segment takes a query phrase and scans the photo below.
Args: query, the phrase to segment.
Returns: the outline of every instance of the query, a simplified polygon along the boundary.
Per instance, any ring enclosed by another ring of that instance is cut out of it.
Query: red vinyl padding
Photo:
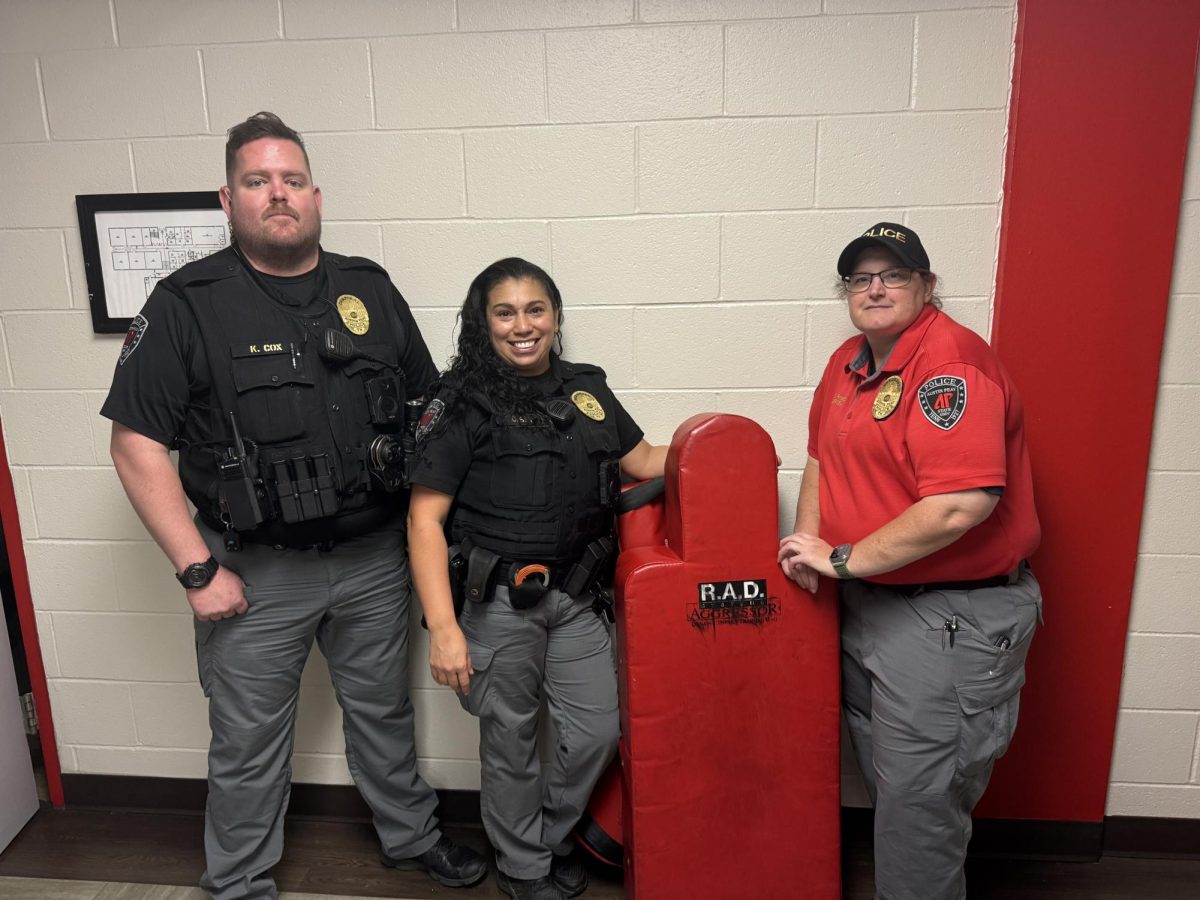
[[[828,586],[815,598],[786,579],[776,564],[778,504],[775,449],[769,435],[753,421],[739,416],[708,414],[692,417],[676,431],[668,457],[664,499],[666,540],[622,549],[616,579],[621,695],[622,822],[627,897],[647,900],[745,898],[839,898],[839,660],[836,601]]]

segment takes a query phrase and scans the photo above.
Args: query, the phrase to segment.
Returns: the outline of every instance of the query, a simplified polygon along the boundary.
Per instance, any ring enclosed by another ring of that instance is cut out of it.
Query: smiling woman
[[[533,277],[503,280],[488,292],[487,313],[492,347],[498,357],[523,375],[541,375],[549,369],[551,348],[559,327],[559,308],[554,306],[544,286]]]
[[[414,578],[430,632],[430,668],[435,681],[456,690],[465,709],[480,718],[483,822],[497,854],[499,888],[510,897],[549,900],[581,894],[588,880],[568,837],[615,750],[618,732],[616,676],[609,632],[594,600],[595,588],[614,558],[613,519],[622,473],[641,480],[662,474],[667,448],[650,445],[609,388],[601,368],[562,360],[553,348],[563,319],[561,294],[547,272],[523,259],[509,258],[492,264],[473,280],[461,312],[458,351],[418,428],[418,459],[412,473],[409,539]],[[559,735],[556,754],[543,777],[535,745],[543,692]]]
[[[1025,560],[1040,540],[1020,396],[986,342],[942,313],[933,292],[937,281],[918,235],[906,226],[882,222],[848,244],[837,262],[851,321],[862,336],[847,340],[831,357],[814,396],[810,413],[808,450],[793,533],[780,542],[779,564],[801,586],[815,591],[819,576],[838,579],[841,587],[843,705],[852,740],[874,808],[876,882],[881,895],[959,900],[966,895],[962,867],[971,830],[971,811],[987,785],[994,761],[1006,751],[1016,725],[1018,691],[1024,681],[1024,661],[1040,616],[1041,591]]]

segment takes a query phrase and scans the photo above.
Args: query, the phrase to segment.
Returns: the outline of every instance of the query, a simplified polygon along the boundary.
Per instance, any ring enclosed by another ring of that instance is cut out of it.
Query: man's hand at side
[[[220,567],[210,583],[203,588],[187,590],[187,599],[197,619],[204,621],[214,621],[231,617],[245,613],[249,609],[244,594],[244,585],[242,579],[228,568]]]

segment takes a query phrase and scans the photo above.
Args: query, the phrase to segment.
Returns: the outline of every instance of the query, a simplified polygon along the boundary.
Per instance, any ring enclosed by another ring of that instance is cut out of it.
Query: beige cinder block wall
[[[1200,368],[1200,155],[1200,96],[1198,92],[1192,122],[1159,387],[1117,731],[1107,804],[1108,815],[1200,818],[1200,528],[1200,415]]]
[[[731,411],[755,417],[770,431],[782,455],[781,502],[788,527],[804,460],[808,402],[827,355],[849,329],[831,288],[837,251],[851,236],[883,216],[915,226],[930,247],[954,314],[986,334],[994,275],[1014,13],[1012,2],[925,0],[346,0],[5,0],[0,15],[0,409],[16,490],[63,766],[67,772],[203,777],[207,723],[194,669],[190,615],[169,567],[132,514],[109,462],[107,423],[98,417],[121,338],[92,335],[73,199],[75,194],[215,189],[221,182],[224,129],[257,109],[273,109],[305,134],[326,202],[325,245],[383,261],[406,296],[439,363],[449,355],[453,318],[471,276],[500,255],[521,254],[549,266],[565,294],[567,355],[600,363],[651,439],[665,442],[682,419],[699,410]],[[476,725],[427,675],[422,634],[417,628],[412,667],[422,769],[439,788],[477,787]],[[323,665],[316,655],[305,677],[294,771],[299,781],[348,783],[337,712]]]

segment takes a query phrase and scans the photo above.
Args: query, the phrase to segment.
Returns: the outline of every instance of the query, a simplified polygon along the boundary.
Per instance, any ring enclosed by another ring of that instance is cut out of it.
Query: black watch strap
[[[205,587],[210,583],[218,570],[220,566],[212,555],[207,560],[189,565],[180,573],[176,573],[176,578],[185,589],[197,589]]]

